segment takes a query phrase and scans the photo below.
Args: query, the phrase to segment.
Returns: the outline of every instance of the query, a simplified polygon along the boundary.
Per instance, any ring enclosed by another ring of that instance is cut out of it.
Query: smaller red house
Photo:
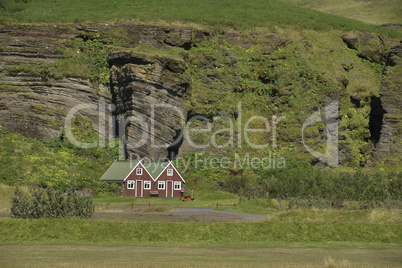
[[[157,176],[155,181],[157,186],[158,195],[160,196],[171,197],[181,197],[182,195],[182,185],[184,184],[184,180],[175,168],[171,162],[170,162],[161,173]]]
[[[172,162],[162,162],[144,163],[140,162],[116,161],[112,165],[101,178],[102,181],[108,182],[121,183],[124,188],[124,191],[127,196],[140,197],[149,197],[153,196],[164,197],[181,197],[184,190],[184,186],[185,182],[179,172],[177,171]]]
[[[125,193],[127,196],[140,197],[151,197],[151,191],[154,191],[155,187],[153,178],[147,171],[144,167],[141,162],[138,162],[130,172],[123,180],[124,184]]]

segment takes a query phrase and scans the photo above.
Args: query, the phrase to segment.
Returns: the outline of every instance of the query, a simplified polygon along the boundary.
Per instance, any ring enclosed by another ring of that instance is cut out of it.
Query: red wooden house
[[[144,167],[141,162],[138,162],[130,172],[123,180],[125,192],[126,196],[141,197],[151,197],[151,191],[154,191],[155,187],[154,186],[154,181],[152,177],[149,173]]]
[[[157,177],[155,181],[157,185],[157,188],[159,196],[172,197],[181,197],[182,195],[182,187],[185,182],[184,180],[179,173],[175,168],[171,162],[165,167],[165,168]]]
[[[152,196],[167,197],[181,197],[184,190],[183,188],[185,181],[171,162],[163,162],[145,163],[137,162],[119,161],[113,163],[111,167],[106,171],[100,180],[107,182],[121,183],[124,188],[124,191],[127,196],[140,197],[148,197]]]

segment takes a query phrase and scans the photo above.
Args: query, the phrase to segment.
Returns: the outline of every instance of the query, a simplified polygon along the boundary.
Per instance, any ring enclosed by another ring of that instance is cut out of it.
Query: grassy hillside
[[[327,13],[342,16],[373,24],[402,24],[402,4],[400,0],[384,0],[380,1],[376,0],[367,0],[363,1],[359,0],[280,0],[283,2],[295,5],[301,7],[308,8]]]
[[[371,98],[379,95],[383,65],[363,60],[357,56],[355,51],[348,49],[342,40],[340,31],[332,31],[321,33],[311,30],[305,30],[301,33],[290,30],[283,30],[278,36],[288,38],[289,44],[281,46],[271,53],[267,52],[267,46],[271,45],[271,34],[268,29],[244,31],[244,37],[256,35],[255,41],[250,37],[251,48],[244,48],[227,43],[222,44],[218,38],[190,50],[187,54],[189,64],[186,73],[187,77],[191,77],[192,86],[189,106],[193,114],[204,114],[211,116],[225,115],[232,118],[238,109],[238,102],[242,103],[242,121],[240,125],[256,114],[270,119],[274,116],[286,116],[286,120],[281,121],[277,128],[277,148],[267,148],[263,150],[254,150],[242,140],[241,146],[226,147],[224,152],[232,157],[236,154],[243,155],[250,152],[259,157],[266,156],[271,152],[279,156],[286,156],[286,160],[295,160],[312,161],[311,155],[307,154],[301,141],[301,129],[304,121],[319,108],[326,104],[329,98],[340,101],[341,135],[345,138],[340,142],[348,147],[348,157],[340,162],[349,166],[363,166],[370,156],[373,146],[368,128]],[[308,145],[318,150],[325,150],[321,141],[322,123],[307,128]],[[271,136],[264,133],[250,133],[252,144],[271,144]],[[207,134],[193,137],[197,144],[202,144],[212,139]],[[219,136],[218,144],[230,143],[230,138],[224,130]],[[229,128],[225,120],[214,122],[214,130]],[[351,94],[358,94],[362,101],[358,106],[351,101]],[[262,123],[255,120],[251,128],[263,128]],[[211,148],[212,152],[219,153],[223,150]]]
[[[255,27],[269,27],[273,30],[274,26],[304,28],[325,31],[330,29],[349,30],[389,33],[389,31],[373,26],[369,26],[357,21],[349,19],[322,13],[273,0],[267,1],[251,0],[246,2],[239,0],[205,1],[177,0],[160,1],[156,0],[142,0],[133,2],[128,0],[111,2],[106,0],[98,1],[93,0],[89,1],[70,0],[66,1],[40,0],[21,1],[9,0],[2,0],[1,5],[3,10],[0,14],[1,21],[9,21],[35,23],[41,22],[54,23],[76,23],[123,20],[148,21],[156,22],[161,20],[169,22],[194,23],[211,25],[217,27],[228,26],[240,29],[245,29]]]
[[[78,188],[87,187],[97,189],[101,191],[103,187],[109,188],[109,185],[99,183],[98,180],[110,165],[116,157],[116,152],[110,149],[95,148],[93,149],[80,149],[56,139],[45,142],[42,142],[27,138],[21,135],[11,133],[6,129],[2,128],[0,132],[0,183],[10,185],[19,184],[30,185],[35,184],[44,187],[66,188],[70,183],[74,183]],[[9,188],[0,188],[4,195],[9,197],[10,192]],[[1,203],[7,202],[0,199]]]

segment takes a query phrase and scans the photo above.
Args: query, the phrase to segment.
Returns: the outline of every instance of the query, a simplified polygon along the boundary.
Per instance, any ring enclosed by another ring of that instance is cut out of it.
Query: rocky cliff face
[[[359,57],[374,63],[385,65],[382,75],[382,79],[379,97],[371,97],[370,127],[371,137],[375,144],[375,149],[373,154],[377,160],[389,157],[394,158],[401,154],[402,150],[401,143],[402,124],[401,95],[401,89],[402,79],[400,75],[402,72],[402,49],[401,45],[393,40],[371,34],[363,33],[358,34],[352,34],[344,35],[343,39],[349,48],[356,50]]]
[[[383,117],[380,135],[376,148],[375,155],[379,158],[383,158],[389,155],[396,156],[400,156],[402,152],[402,141],[401,137],[402,131],[402,111],[401,106],[402,100],[401,89],[402,79],[401,75],[402,71],[402,46],[400,45],[391,49],[387,57],[386,64],[383,75],[383,80],[381,85],[380,96],[381,104],[383,111]]]
[[[111,103],[111,96],[103,85],[97,91],[89,80],[75,77],[68,77],[57,79],[46,78],[48,71],[40,66],[50,66],[65,56],[59,50],[59,44],[65,40],[77,37],[77,31],[73,28],[56,25],[36,26],[10,26],[0,25],[0,38],[2,46],[0,54],[0,124],[12,131],[18,132],[26,136],[40,140],[44,140],[60,136],[64,126],[64,121],[69,111],[77,105],[85,103],[97,105],[100,100]],[[98,113],[95,109],[83,110],[81,114],[95,122],[95,129],[98,129],[97,123]]]
[[[149,58],[135,53],[115,53],[110,55],[111,69],[111,88],[116,109],[115,114],[117,116],[120,127],[119,133],[124,134],[127,143],[126,148],[129,158],[148,157],[155,159],[162,157],[174,158],[169,153],[174,141],[179,142],[186,114],[185,98],[189,83],[180,76],[184,70],[184,64],[181,59],[158,57]]]
[[[155,158],[160,157],[168,157],[170,151],[176,150],[172,144],[180,134],[186,111],[183,100],[190,83],[181,77],[184,70],[183,56],[178,55],[174,56],[145,53],[130,52],[131,48],[142,46],[148,46],[159,49],[177,47],[187,49],[198,42],[204,41],[211,33],[187,28],[162,27],[142,25],[118,24],[98,24],[89,26],[70,25],[66,26],[56,25],[34,26],[0,26],[0,123],[11,131],[21,133],[26,136],[40,140],[45,140],[60,136],[65,129],[65,121],[68,114],[75,107],[79,109],[75,116],[80,115],[92,122],[95,131],[110,137],[119,133],[112,116],[122,120],[121,133],[127,140],[127,153]],[[60,60],[77,57],[83,52],[75,48],[69,56],[60,47],[65,47],[66,42],[72,41],[79,37],[85,41],[93,39],[105,44],[117,43],[123,46],[110,52],[110,88],[100,83],[96,83],[78,71],[59,77],[51,74]]]
[[[243,98],[245,109],[251,109],[257,104],[266,109],[264,116],[270,117],[274,113],[278,114],[278,107],[289,114],[289,122],[283,140],[293,143],[300,137],[291,131],[291,121],[300,123],[309,113],[291,118],[293,113],[290,109],[300,98],[297,87],[291,88],[300,78],[313,79],[314,73],[295,72],[293,77],[290,64],[283,51],[270,59],[264,56],[274,53],[279,48],[285,48],[295,40],[300,42],[290,54],[304,59],[314,45],[301,35],[292,40],[284,34],[273,34],[241,33],[230,29],[223,35],[217,36],[214,32],[183,27],[165,27],[149,25],[105,24],[90,25],[0,25],[0,124],[11,130],[39,140],[45,140],[64,135],[66,118],[74,108],[78,109],[76,113],[91,121],[95,131],[109,138],[119,135],[126,143],[126,157],[173,158],[177,153],[182,154],[194,150],[185,141],[181,147],[183,125],[191,116],[202,114],[213,121],[213,116],[227,116],[234,119],[239,115],[234,114],[239,98]],[[364,61],[379,65],[386,62],[380,96],[374,98],[372,93],[364,95],[369,89],[357,87],[350,97],[350,102],[356,106],[350,112],[361,108],[361,101],[365,105],[371,100],[371,117],[370,126],[371,136],[376,146],[375,154],[379,159],[391,154],[400,155],[401,120],[400,99],[401,47],[395,41],[369,34],[343,35],[343,41]],[[213,38],[215,43],[201,51],[193,53],[192,47]],[[353,64],[345,62],[340,72],[355,72]],[[347,159],[349,143],[345,143],[341,149],[340,159]],[[339,77],[341,87],[344,93],[349,81],[345,78]],[[231,51],[224,47],[212,48],[214,44],[229,44]],[[232,137],[222,133],[223,144]],[[331,96],[324,104],[336,100],[340,96]],[[239,59],[232,53],[237,49],[241,50]],[[318,75],[319,83],[326,84],[322,80],[325,73]],[[198,75],[197,83],[193,83],[193,74]]]

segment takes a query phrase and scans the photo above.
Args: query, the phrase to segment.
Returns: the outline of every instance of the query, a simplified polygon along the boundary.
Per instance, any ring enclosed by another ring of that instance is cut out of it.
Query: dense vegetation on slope
[[[84,187],[96,189],[101,192],[103,190],[111,190],[111,186],[105,183],[100,183],[99,179],[105,171],[108,166],[117,158],[117,150],[97,148],[89,149],[81,149],[73,146],[58,139],[42,142],[27,138],[21,135],[11,133],[6,129],[0,127],[0,183],[10,185],[18,184],[29,185],[37,185],[43,187],[50,187],[62,189],[67,189],[73,183],[79,189]]]
[[[287,118],[279,122],[276,135],[278,146],[273,149],[272,133],[249,133],[252,144],[262,145],[268,143],[270,146],[262,150],[254,150],[243,139],[239,145],[227,132],[219,135],[218,144],[222,145],[233,142],[235,146],[222,149],[211,147],[207,149],[216,152],[223,151],[232,156],[236,153],[242,155],[252,151],[254,156],[265,157],[271,152],[279,156],[285,156],[287,160],[306,160],[311,161],[315,158],[306,153],[302,141],[302,125],[309,116],[332,101],[340,101],[340,145],[347,147],[347,153],[340,163],[350,166],[365,165],[374,147],[368,130],[371,99],[379,95],[383,64],[371,62],[357,57],[355,51],[347,48],[340,37],[341,33],[336,31],[321,33],[306,30],[301,33],[285,30],[273,38],[283,38],[279,44],[272,44],[272,34],[268,31],[246,31],[242,34],[250,42],[248,47],[241,47],[227,43],[223,43],[218,39],[207,42],[190,50],[186,55],[189,64],[186,74],[192,81],[190,104],[192,114],[203,114],[211,117],[224,115],[234,120],[234,130],[254,115],[262,116],[270,120],[274,116],[283,116]],[[323,121],[306,128],[304,135],[307,144],[318,151],[325,152],[325,145],[322,141]],[[225,120],[216,120],[214,124],[214,130],[224,129],[230,127]],[[211,140],[211,135],[205,134],[193,138],[199,145]],[[242,102],[242,122],[235,120],[238,109],[238,102]],[[249,128],[264,128],[263,122],[255,120]],[[359,104],[354,103],[350,96],[358,93]]]
[[[381,172],[380,168],[376,170],[350,170],[344,169],[328,170],[316,169],[306,162],[296,161],[290,161],[286,163],[286,168],[245,168],[243,175],[234,176],[222,168],[212,168],[204,163],[216,163],[223,162],[222,158],[209,154],[198,155],[194,154],[189,154],[184,157],[174,161],[176,167],[180,170],[185,170],[186,186],[190,194],[192,189],[213,191],[217,188],[240,196],[242,201],[256,199],[254,203],[249,201],[240,204],[239,210],[244,205],[246,211],[256,209],[264,212],[264,208],[288,209],[301,208],[322,208],[364,209],[377,207],[396,208],[401,208],[402,194],[400,190],[402,186],[402,172]],[[275,205],[271,200],[262,198],[275,198]]]

